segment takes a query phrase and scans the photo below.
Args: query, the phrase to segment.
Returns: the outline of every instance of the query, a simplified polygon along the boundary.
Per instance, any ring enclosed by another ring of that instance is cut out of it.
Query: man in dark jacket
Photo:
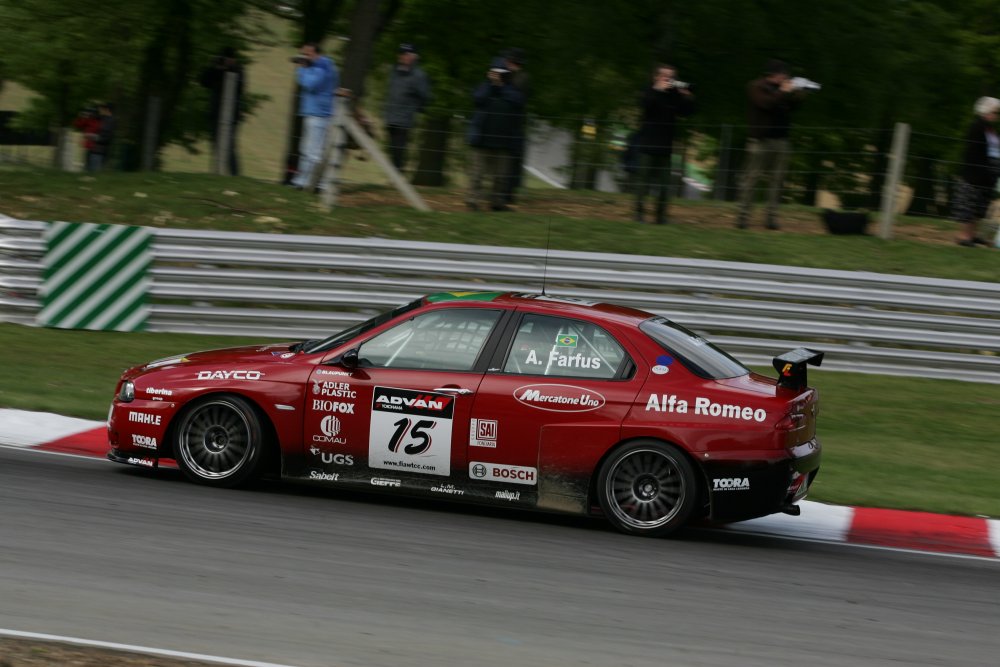
[[[524,93],[512,84],[509,70],[503,58],[495,58],[487,74],[487,80],[481,83],[473,93],[474,110],[469,129],[468,143],[473,148],[469,192],[466,203],[470,209],[477,210],[488,202],[492,211],[510,211],[506,203],[510,170],[509,163],[518,139],[519,116],[524,112]],[[488,196],[484,190],[483,180],[491,180],[491,190]]]
[[[764,175],[769,179],[766,225],[767,229],[778,229],[777,212],[790,150],[789,138],[791,123],[791,114],[802,98],[791,81],[787,64],[778,60],[768,62],[764,76],[753,81],[748,86],[748,134],[743,179],[741,183],[737,227],[742,229],[747,227],[757,181]]]
[[[975,118],[966,131],[960,175],[955,187],[953,199],[953,217],[961,226],[961,232],[957,241],[959,245],[970,247],[978,245],[989,246],[988,242],[976,234],[977,221],[985,217],[993,198],[1000,168],[1000,140],[995,125],[1000,114],[1000,100],[992,97],[980,97],[974,105]]]
[[[415,115],[424,109],[431,97],[429,80],[426,74],[417,64],[418,54],[412,44],[404,43],[399,46],[396,64],[390,73],[385,106],[385,122],[389,138],[389,150],[391,159],[396,168],[401,171],[405,165],[407,148],[410,132],[415,124]]]
[[[641,114],[641,125],[637,135],[633,137],[638,158],[638,168],[634,173],[635,207],[635,221],[644,222],[644,197],[651,192],[655,194],[655,224],[667,223],[667,210],[674,130],[677,119],[691,114],[694,109],[694,97],[685,84],[678,85],[676,78],[676,69],[669,65],[659,65],[654,69],[651,86],[645,89],[640,100]]]
[[[93,147],[90,153],[91,171],[100,171],[107,166],[111,151],[111,147],[117,127],[117,123],[112,106],[108,103],[99,103],[98,108],[98,129],[94,138]]]

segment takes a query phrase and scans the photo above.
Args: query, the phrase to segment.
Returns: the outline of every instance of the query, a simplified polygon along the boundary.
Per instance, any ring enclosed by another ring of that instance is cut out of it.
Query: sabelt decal
[[[207,370],[203,371],[198,371],[196,376],[198,380],[244,380],[253,381],[258,380],[264,377],[264,373],[257,370]]]
[[[450,475],[454,397],[448,394],[377,386],[374,390],[369,439],[369,467],[425,474],[446,476]]]
[[[537,469],[533,467],[519,466],[494,463],[478,462],[474,461],[469,463],[469,474],[472,479],[530,485],[537,485]]]
[[[715,402],[705,397],[696,397],[694,401],[693,414],[697,416],[717,417],[762,423],[766,420],[767,414],[764,409],[734,404],[727,404]],[[686,414],[690,412],[690,402],[675,395],[662,394],[662,395],[651,394],[647,400],[646,411]]]
[[[533,384],[519,387],[515,389],[513,395],[517,401],[529,407],[548,411],[561,412],[584,412],[598,409],[605,405],[605,397],[596,391],[576,386],[560,384]]]
[[[331,473],[313,470],[309,473],[309,478],[313,480],[335,482],[339,480],[339,473]]]

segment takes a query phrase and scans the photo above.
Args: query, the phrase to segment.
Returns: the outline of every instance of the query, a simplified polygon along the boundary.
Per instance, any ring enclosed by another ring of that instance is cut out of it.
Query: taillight
[[[806,415],[800,412],[790,412],[783,417],[776,425],[776,429],[780,430],[789,431],[797,430],[805,425]]]

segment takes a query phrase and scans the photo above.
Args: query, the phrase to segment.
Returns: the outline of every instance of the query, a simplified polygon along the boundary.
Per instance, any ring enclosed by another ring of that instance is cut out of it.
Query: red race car
[[[108,421],[111,461],[156,468],[161,457],[174,459],[187,478],[203,484],[233,487],[263,473],[350,487],[570,513],[601,512],[621,532],[645,535],[666,535],[696,516],[730,522],[780,512],[795,513],[819,469],[821,450],[816,437],[817,393],[806,385],[806,364],[820,365],[822,353],[801,348],[775,358],[777,381],[754,373],[719,348],[670,320],[631,308],[537,294],[481,292],[451,292],[424,297],[321,340],[200,352],[160,360],[126,371],[119,382]]]

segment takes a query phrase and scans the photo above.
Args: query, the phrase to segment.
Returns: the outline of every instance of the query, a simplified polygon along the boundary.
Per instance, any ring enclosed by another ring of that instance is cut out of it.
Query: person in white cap
[[[974,105],[975,116],[966,133],[960,173],[953,196],[953,217],[961,226],[958,244],[967,247],[979,245],[988,246],[988,242],[977,235],[976,228],[978,221],[985,217],[994,193],[1000,169],[1000,141],[995,126],[1000,110],[1000,100],[992,97],[980,97]]]

